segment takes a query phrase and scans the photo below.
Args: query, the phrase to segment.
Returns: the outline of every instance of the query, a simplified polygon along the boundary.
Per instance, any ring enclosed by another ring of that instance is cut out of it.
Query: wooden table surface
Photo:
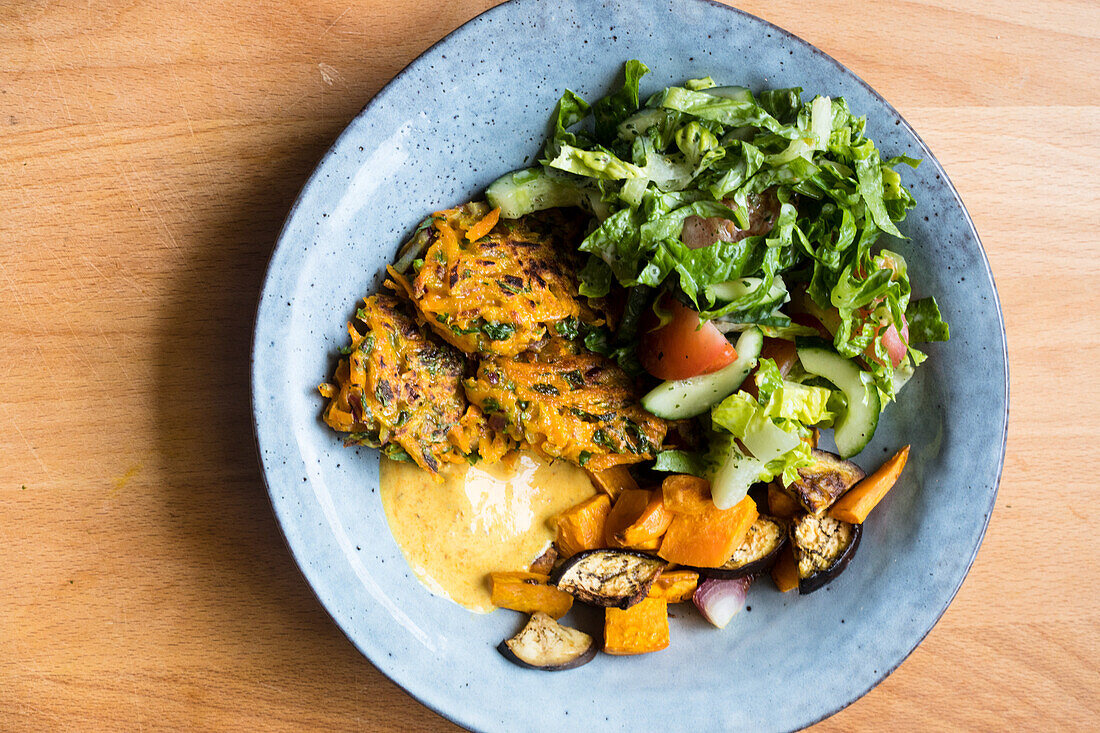
[[[414,701],[374,669],[339,632],[304,582],[279,536],[257,468],[250,421],[247,367],[252,316],[265,265],[278,229],[301,183],[337,134],[384,83],[439,38],[489,6],[493,0],[343,0],[96,2],[21,0],[0,6],[0,579],[0,730],[443,730],[455,727]],[[1100,328],[1097,160],[1100,152],[1100,5],[1091,0],[1028,3],[1003,0],[751,1],[742,5],[821,47],[881,91],[920,132],[954,180],[981,233],[1003,301],[1011,356],[1012,408],[1007,463],[990,529],[969,578],[936,629],[891,678],[820,729],[1095,729],[1100,723],[1100,564],[1096,550]]]

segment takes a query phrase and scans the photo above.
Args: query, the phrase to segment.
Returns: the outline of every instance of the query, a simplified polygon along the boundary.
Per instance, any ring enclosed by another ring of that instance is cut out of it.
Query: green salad
[[[831,428],[841,457],[855,456],[871,440],[880,414],[926,357],[914,344],[946,340],[949,334],[934,297],[913,299],[898,225],[916,203],[902,181],[903,170],[920,162],[907,156],[884,157],[865,132],[866,118],[855,115],[843,98],[816,96],[806,101],[800,88],[760,91],[716,84],[711,78],[693,79],[642,98],[639,84],[649,68],[635,59],[625,64],[622,87],[591,104],[569,90],[559,99],[538,165],[502,176],[487,190],[488,201],[508,219],[551,207],[580,206],[594,216],[591,230],[582,241],[581,295],[621,303],[621,315],[612,327],[590,329],[584,340],[589,349],[611,356],[632,374],[647,372],[661,381],[641,402],[652,414],[671,420],[691,420],[697,438],[658,454],[655,469],[706,476],[719,509],[735,505],[753,484],[779,478],[787,485],[809,464],[818,429]]]

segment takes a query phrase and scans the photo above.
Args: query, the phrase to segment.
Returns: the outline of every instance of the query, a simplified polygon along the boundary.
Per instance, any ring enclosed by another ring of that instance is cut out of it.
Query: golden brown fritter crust
[[[353,343],[347,357],[340,360],[335,373],[335,384],[322,385],[321,392],[331,399],[324,412],[324,421],[337,431],[349,433],[345,443],[381,447],[390,457],[407,457],[434,474],[444,463],[462,461],[482,443],[488,448],[485,421],[479,409],[468,404],[461,384],[467,366],[462,354],[419,327],[412,318],[406,304],[390,294],[368,296],[356,317],[360,325],[348,324]]]
[[[578,293],[576,250],[585,220],[581,215],[556,209],[515,220],[500,220],[488,234],[471,242],[465,234],[490,211],[485,203],[473,203],[433,215],[431,226],[417,233],[421,253],[419,270],[402,274],[390,271],[394,281],[412,299],[424,322],[446,341],[468,354],[512,356],[542,344],[550,335],[567,332],[579,322],[593,322],[596,318]]]
[[[596,471],[618,465],[652,459],[660,447],[667,428],[666,423],[643,409],[637,401],[631,379],[613,362],[560,339],[555,339],[539,352],[530,352],[514,357],[495,357],[482,360],[476,376],[465,381],[467,397],[484,412],[491,429],[505,433],[518,443],[525,443],[552,458],[563,458]]]

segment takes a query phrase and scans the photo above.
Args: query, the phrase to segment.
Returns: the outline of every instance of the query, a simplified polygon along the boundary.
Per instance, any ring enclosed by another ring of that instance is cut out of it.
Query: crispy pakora
[[[504,433],[517,443],[527,445],[552,458],[562,458],[595,471],[654,458],[667,430],[666,422],[643,409],[637,400],[631,378],[613,361],[556,337],[539,352],[528,352],[515,357],[495,357],[483,359],[475,377],[465,380],[466,394],[471,402],[481,408],[491,429]]]
[[[322,384],[319,391],[330,400],[323,413],[323,420],[336,431],[347,433],[345,444],[377,447],[392,458],[411,460],[434,475],[444,463],[462,461],[480,448],[483,457],[498,457],[508,449],[507,439],[489,434],[481,409],[468,404],[462,385],[467,363],[463,355],[416,324],[406,303],[392,295],[380,294],[367,297],[348,328],[352,341],[346,357],[340,360],[334,375],[335,384]]]
[[[477,202],[434,214],[404,247],[398,268],[390,268],[391,280],[412,299],[424,322],[442,338],[467,354],[512,356],[541,345],[549,336],[574,332],[578,323],[593,323],[598,319],[578,291],[577,246],[586,224],[578,214],[561,210],[551,210],[517,220],[485,219],[492,215],[487,204]],[[403,255],[419,255],[415,260]]]

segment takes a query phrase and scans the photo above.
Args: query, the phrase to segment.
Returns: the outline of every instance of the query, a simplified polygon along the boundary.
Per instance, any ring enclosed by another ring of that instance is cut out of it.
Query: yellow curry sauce
[[[510,453],[497,463],[489,465],[450,464],[441,470],[442,484],[415,464],[381,458],[380,493],[388,525],[410,568],[427,588],[475,612],[492,611],[488,578],[490,571],[522,571],[549,546],[554,537],[553,520],[556,515],[596,493],[584,469],[564,461],[550,462],[528,451]]]

